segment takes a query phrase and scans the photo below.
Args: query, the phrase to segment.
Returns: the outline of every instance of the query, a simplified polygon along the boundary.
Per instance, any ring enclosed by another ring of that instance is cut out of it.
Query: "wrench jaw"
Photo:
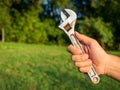
[[[63,9],[65,10],[61,11],[61,17],[63,21],[64,21],[69,18],[70,18],[72,22],[73,21],[78,18],[77,17],[77,16],[75,12],[69,9]]]
[[[61,15],[62,21],[64,21],[68,18],[67,17],[64,13],[65,12],[61,11]]]
[[[69,9],[65,9],[65,10],[61,12],[61,17],[63,22],[60,26],[59,24],[59,28],[60,28],[70,37],[71,34],[74,34],[74,29],[77,17],[76,13],[73,11]]]

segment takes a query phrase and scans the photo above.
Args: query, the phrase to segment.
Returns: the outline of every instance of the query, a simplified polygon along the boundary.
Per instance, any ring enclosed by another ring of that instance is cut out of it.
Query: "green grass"
[[[70,59],[70,54],[66,51],[66,47],[50,46],[29,44],[13,43],[0,43],[0,90],[119,90],[120,86],[120,83],[117,81],[111,78],[104,76],[100,76],[101,78],[101,80],[99,84],[95,85],[90,82],[90,80],[86,79],[84,75],[78,72],[78,71],[71,60]],[[115,54],[120,55],[120,52],[113,52]],[[112,52],[112,51],[110,52],[111,54]]]

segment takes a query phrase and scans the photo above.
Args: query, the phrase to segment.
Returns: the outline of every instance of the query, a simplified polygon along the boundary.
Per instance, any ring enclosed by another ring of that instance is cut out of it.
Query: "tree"
[[[40,18],[42,21],[47,18],[49,18],[53,19],[56,23],[56,25],[60,24],[61,17],[60,16],[60,11],[65,8],[73,8],[74,6],[71,0],[45,0],[45,1],[41,3],[43,10],[44,11],[40,12]],[[68,3],[69,1],[69,5]]]
[[[8,30],[6,29],[10,28],[10,20],[9,9],[10,3],[8,1],[4,1],[2,0],[0,3],[0,13],[1,11],[0,20],[0,26],[1,32],[0,36],[2,37],[0,37],[2,40],[3,43],[5,40],[5,29]]]
[[[98,16],[102,17],[104,22],[110,22],[112,26],[114,29],[111,30],[113,30],[114,38],[113,37],[114,41],[114,49],[118,49],[119,48],[120,50],[120,32],[119,34],[120,28],[119,26],[120,22],[120,17],[119,19],[120,13],[120,7],[119,3],[120,5],[120,0],[102,0],[100,1],[95,3],[94,1],[93,4],[94,9],[95,7],[96,12],[96,16]]]
[[[69,8],[75,11],[76,12],[78,17],[76,25],[76,29],[83,33],[95,38],[105,47],[108,48],[106,47],[112,48],[113,41],[115,46],[117,49],[120,44],[120,43],[116,44],[116,42],[120,42],[120,36],[118,32],[120,28],[119,27],[119,21],[120,23],[119,14],[120,16],[119,8],[120,8],[119,4],[120,0],[85,0],[10,0],[1,0],[0,5],[0,10],[2,13],[0,17],[0,28],[6,29],[5,30],[6,41],[26,42],[29,43],[37,43],[52,44],[50,43],[59,44],[66,44],[65,40],[69,40],[66,36],[62,31],[58,30],[58,26],[61,22],[60,11],[65,8]],[[108,33],[110,34],[105,34]]]
[[[77,12],[79,12],[80,18],[81,19],[85,20],[84,19],[84,17],[88,17],[88,19],[92,17],[92,18],[96,18],[95,19],[100,17],[102,18],[102,22],[106,23],[110,23],[110,27],[113,28],[109,30],[114,34],[112,35],[115,37],[112,38],[114,42],[113,41],[114,47],[110,47],[113,49],[117,49],[119,48],[120,50],[120,35],[119,31],[120,29],[119,25],[120,21],[119,17],[120,15],[120,4],[119,6],[120,0],[73,0],[75,5],[77,8]]]
[[[110,23],[104,23],[102,19],[103,18],[97,17],[99,18],[91,18],[93,17],[89,18],[86,17],[85,19],[81,21],[82,20],[78,20],[77,24],[78,24],[77,30],[81,33],[82,33],[95,39],[103,46],[101,47],[107,48],[111,48],[113,45],[113,35],[111,31],[112,28]]]

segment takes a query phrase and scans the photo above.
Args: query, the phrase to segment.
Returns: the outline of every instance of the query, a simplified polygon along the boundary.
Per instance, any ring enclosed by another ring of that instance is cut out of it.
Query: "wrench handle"
[[[90,70],[87,74],[91,81],[95,84],[99,83],[100,79],[100,78],[96,72],[93,66],[94,65],[91,65]],[[82,45],[79,41],[74,34],[71,34],[69,37],[74,47],[79,48],[82,50],[82,54],[86,53],[85,52],[85,51]]]

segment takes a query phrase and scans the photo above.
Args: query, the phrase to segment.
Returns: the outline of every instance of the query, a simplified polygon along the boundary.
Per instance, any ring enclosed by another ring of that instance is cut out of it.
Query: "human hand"
[[[71,58],[73,58],[71,59],[75,62],[75,66],[78,67],[79,71],[84,73],[89,72],[90,68],[90,67],[92,64],[98,74],[106,74],[106,66],[108,62],[108,55],[98,43],[97,41],[91,38],[84,35],[80,34],[77,32],[75,32],[75,34],[79,41],[81,42],[86,53],[84,54],[82,54],[82,51],[78,48],[73,47],[73,45],[69,45],[68,47],[68,51],[72,53],[73,54]]]

